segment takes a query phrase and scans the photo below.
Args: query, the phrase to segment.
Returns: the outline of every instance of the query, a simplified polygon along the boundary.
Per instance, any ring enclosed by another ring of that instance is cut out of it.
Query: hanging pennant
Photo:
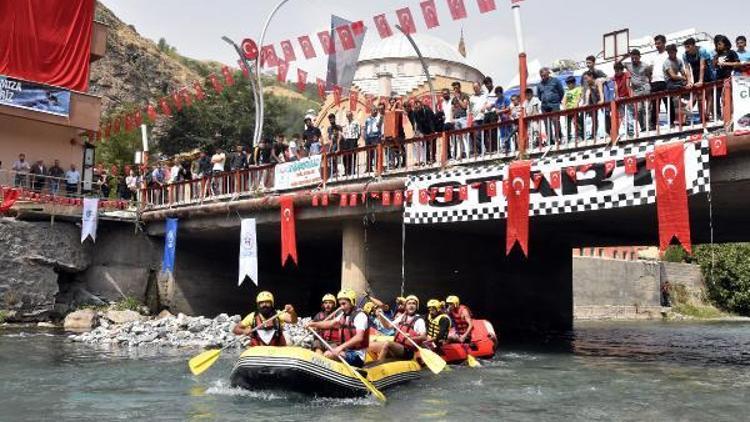
[[[333,90],[334,101],[334,105],[337,107],[340,105],[341,101],[341,87],[337,85],[334,85]]]
[[[607,177],[611,176],[613,172],[616,167],[616,161],[614,160],[609,160],[605,162],[604,166],[605,174]]]
[[[393,206],[399,207],[403,205],[404,199],[403,195],[403,191],[398,190],[393,193]]]
[[[487,13],[496,10],[496,7],[495,0],[477,0],[478,5],[480,13]]]
[[[429,189],[429,200],[433,203],[436,199],[438,191],[438,187],[434,187]]]
[[[358,205],[357,204],[358,197],[357,193],[351,193],[349,196],[349,200],[348,204],[350,207],[354,207]]]
[[[136,110],[133,117],[136,128],[140,127],[141,126],[143,122],[143,118],[141,110],[139,109],[140,110]]]
[[[362,20],[351,23],[351,27],[352,31],[355,37],[358,36],[362,35],[365,31],[364,22]]]
[[[235,82],[234,83],[234,78],[231,70],[228,66],[224,65],[221,71],[224,77],[225,82],[226,86],[233,86]]]
[[[146,111],[149,119],[152,123],[156,121],[157,115],[156,109],[153,105],[149,103],[147,106]]]
[[[665,251],[671,242],[672,238],[676,238],[688,253],[692,253],[688,204],[687,197],[684,158],[684,148],[683,141],[657,146],[655,150],[654,156],[656,183],[656,198],[659,229],[660,251]]]
[[[98,212],[99,198],[88,198],[83,198],[82,222],[81,227],[81,242],[82,244],[89,235],[94,243],[96,239],[98,217]]]
[[[242,60],[238,60],[237,62],[240,69],[241,69],[243,76],[245,79],[249,79],[250,77],[250,72],[248,66]]]
[[[336,53],[335,43],[329,31],[320,31],[317,35],[322,47],[323,52],[327,55],[331,55]]]
[[[162,97],[160,100],[160,106],[162,114],[171,118],[172,114],[171,108],[170,108],[166,98]]]
[[[399,21],[400,26],[404,32],[408,34],[412,34],[416,33],[416,26],[413,19],[410,9],[407,7],[405,7],[400,9],[396,10],[396,14]]]
[[[444,198],[445,202],[452,202],[453,200],[453,190],[454,190],[453,186],[446,186],[444,192]]]
[[[565,170],[566,174],[571,181],[575,182],[577,179],[576,168],[574,167],[567,167]]]
[[[467,17],[467,13],[464,2],[463,0],[447,0],[450,12],[453,20],[458,20],[463,19]]]
[[[306,88],[307,78],[308,73],[307,72],[303,70],[298,68],[297,71],[297,90],[301,93],[305,92]]]
[[[428,204],[430,199],[428,190],[426,189],[421,189],[419,192],[419,202],[424,205]]]
[[[321,199],[321,205],[325,207],[327,207],[329,204],[329,196],[327,193],[323,193]]]
[[[637,173],[637,160],[635,156],[629,156],[624,158],[624,163],[625,173],[628,175],[633,175]]]
[[[711,156],[715,157],[726,156],[727,154],[727,136],[725,135],[715,137],[710,140],[710,152]]]
[[[274,45],[266,45],[261,48],[260,55],[260,63],[261,67],[268,68],[276,67],[278,64],[278,57],[276,53]]]
[[[178,112],[182,110],[182,100],[181,96],[179,92],[175,91],[171,95],[175,108]]]
[[[316,57],[315,49],[314,48],[309,36],[306,35],[298,37],[298,41],[300,45],[304,55],[306,59],[311,59]]]
[[[649,170],[654,170],[655,166],[655,154],[653,151],[646,154],[646,169]]]
[[[465,201],[468,200],[468,186],[466,185],[461,185],[459,188],[459,198],[461,201]]]
[[[509,255],[516,242],[518,242],[524,254],[528,256],[529,217],[530,187],[530,173],[531,161],[516,161],[511,164],[508,171],[509,191],[507,197],[506,255]]]
[[[208,77],[214,90],[217,94],[221,94],[223,90],[223,86],[219,83],[217,76],[214,74],[210,74]]]
[[[391,192],[386,191],[382,193],[382,206],[390,206],[391,204]]]
[[[201,100],[205,99],[205,92],[202,85],[199,81],[195,81],[193,84],[194,89],[196,98],[199,100]]]
[[[186,107],[192,107],[193,102],[192,101],[192,97],[189,91],[185,88],[184,88],[180,91],[182,96],[183,102],[184,103]]]
[[[241,219],[240,249],[239,258],[239,269],[238,286],[242,284],[247,277],[257,286],[259,281],[258,278],[258,259],[256,222],[255,218]]]
[[[319,197],[317,194],[312,196],[312,206],[314,207],[318,207],[319,205]]]
[[[342,207],[347,207],[348,205],[348,201],[349,197],[348,194],[344,193],[343,193],[341,194],[340,195],[340,201],[339,206]]]
[[[114,134],[118,134],[121,130],[121,121],[119,116],[115,118],[113,122],[113,130]]]
[[[280,198],[281,224],[281,263],[282,268],[290,257],[295,264],[298,264],[296,241],[295,218],[294,214],[293,195],[287,195]]]
[[[282,60],[279,60],[277,68],[277,81],[281,83],[282,83],[286,82],[287,78],[288,68],[288,63]]]
[[[429,29],[439,26],[439,22],[437,13],[435,5],[435,0],[427,0],[420,3],[420,8],[421,6],[423,16],[427,27]]]
[[[350,50],[356,48],[356,42],[350,26],[345,24],[335,28],[337,35],[344,50]]]
[[[292,44],[290,40],[285,40],[280,43],[284,57],[284,61],[288,63],[296,60],[296,55]]]
[[[533,188],[537,190],[540,189],[543,178],[543,174],[540,172],[536,172],[538,173],[534,173],[532,177],[533,181]]]
[[[322,101],[325,101],[326,95],[325,91],[326,85],[326,81],[320,78],[317,78],[316,80],[318,91],[319,96]]]
[[[388,22],[385,14],[381,14],[373,17],[374,22],[381,38],[386,38],[392,36],[393,32]]]

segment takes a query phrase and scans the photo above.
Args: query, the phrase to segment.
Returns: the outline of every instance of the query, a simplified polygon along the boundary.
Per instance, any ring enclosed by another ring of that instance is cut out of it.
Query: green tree
[[[707,295],[714,305],[724,310],[746,316],[750,316],[750,244],[744,243],[737,244],[709,245],[696,246],[695,259],[700,266],[704,275]]]

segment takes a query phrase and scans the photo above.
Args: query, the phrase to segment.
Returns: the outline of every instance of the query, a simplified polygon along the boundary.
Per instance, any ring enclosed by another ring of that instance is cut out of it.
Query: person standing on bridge
[[[446,303],[448,306],[448,314],[452,321],[454,329],[448,337],[448,341],[451,343],[467,343],[471,341],[471,333],[473,329],[473,322],[470,309],[461,303],[458,297],[454,295],[451,295],[446,298]]]
[[[341,151],[353,151],[358,147],[359,139],[361,136],[361,128],[359,122],[354,119],[353,113],[351,110],[346,113],[347,122],[343,125],[343,137]],[[349,152],[344,155],[343,160],[345,171],[345,175],[353,175],[356,167],[356,153]]]
[[[256,298],[257,311],[250,313],[238,324],[232,330],[236,336],[250,336],[250,347],[261,346],[286,346],[287,342],[283,327],[284,323],[288,323],[293,324],[297,322],[298,318],[293,306],[289,304],[285,305],[284,311],[280,313],[274,309],[274,297],[269,291],[261,291]],[[256,327],[262,327],[257,330],[253,331]]]

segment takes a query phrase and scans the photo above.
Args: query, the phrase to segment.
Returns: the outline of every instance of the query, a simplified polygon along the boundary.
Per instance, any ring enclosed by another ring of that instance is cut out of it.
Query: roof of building
[[[390,58],[416,58],[417,56],[413,48],[407,38],[399,33],[384,39],[374,36],[366,37],[365,45],[363,46],[359,61],[380,60]],[[466,64],[473,67],[471,64],[467,63],[467,59],[460,55],[456,47],[441,39],[422,33],[414,33],[412,37],[425,58],[435,59]]]

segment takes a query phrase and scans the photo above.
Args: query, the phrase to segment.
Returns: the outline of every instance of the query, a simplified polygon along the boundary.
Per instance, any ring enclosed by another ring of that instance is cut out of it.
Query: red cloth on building
[[[88,91],[91,42],[94,12],[94,0],[13,0],[0,2],[0,74],[83,92]]]

